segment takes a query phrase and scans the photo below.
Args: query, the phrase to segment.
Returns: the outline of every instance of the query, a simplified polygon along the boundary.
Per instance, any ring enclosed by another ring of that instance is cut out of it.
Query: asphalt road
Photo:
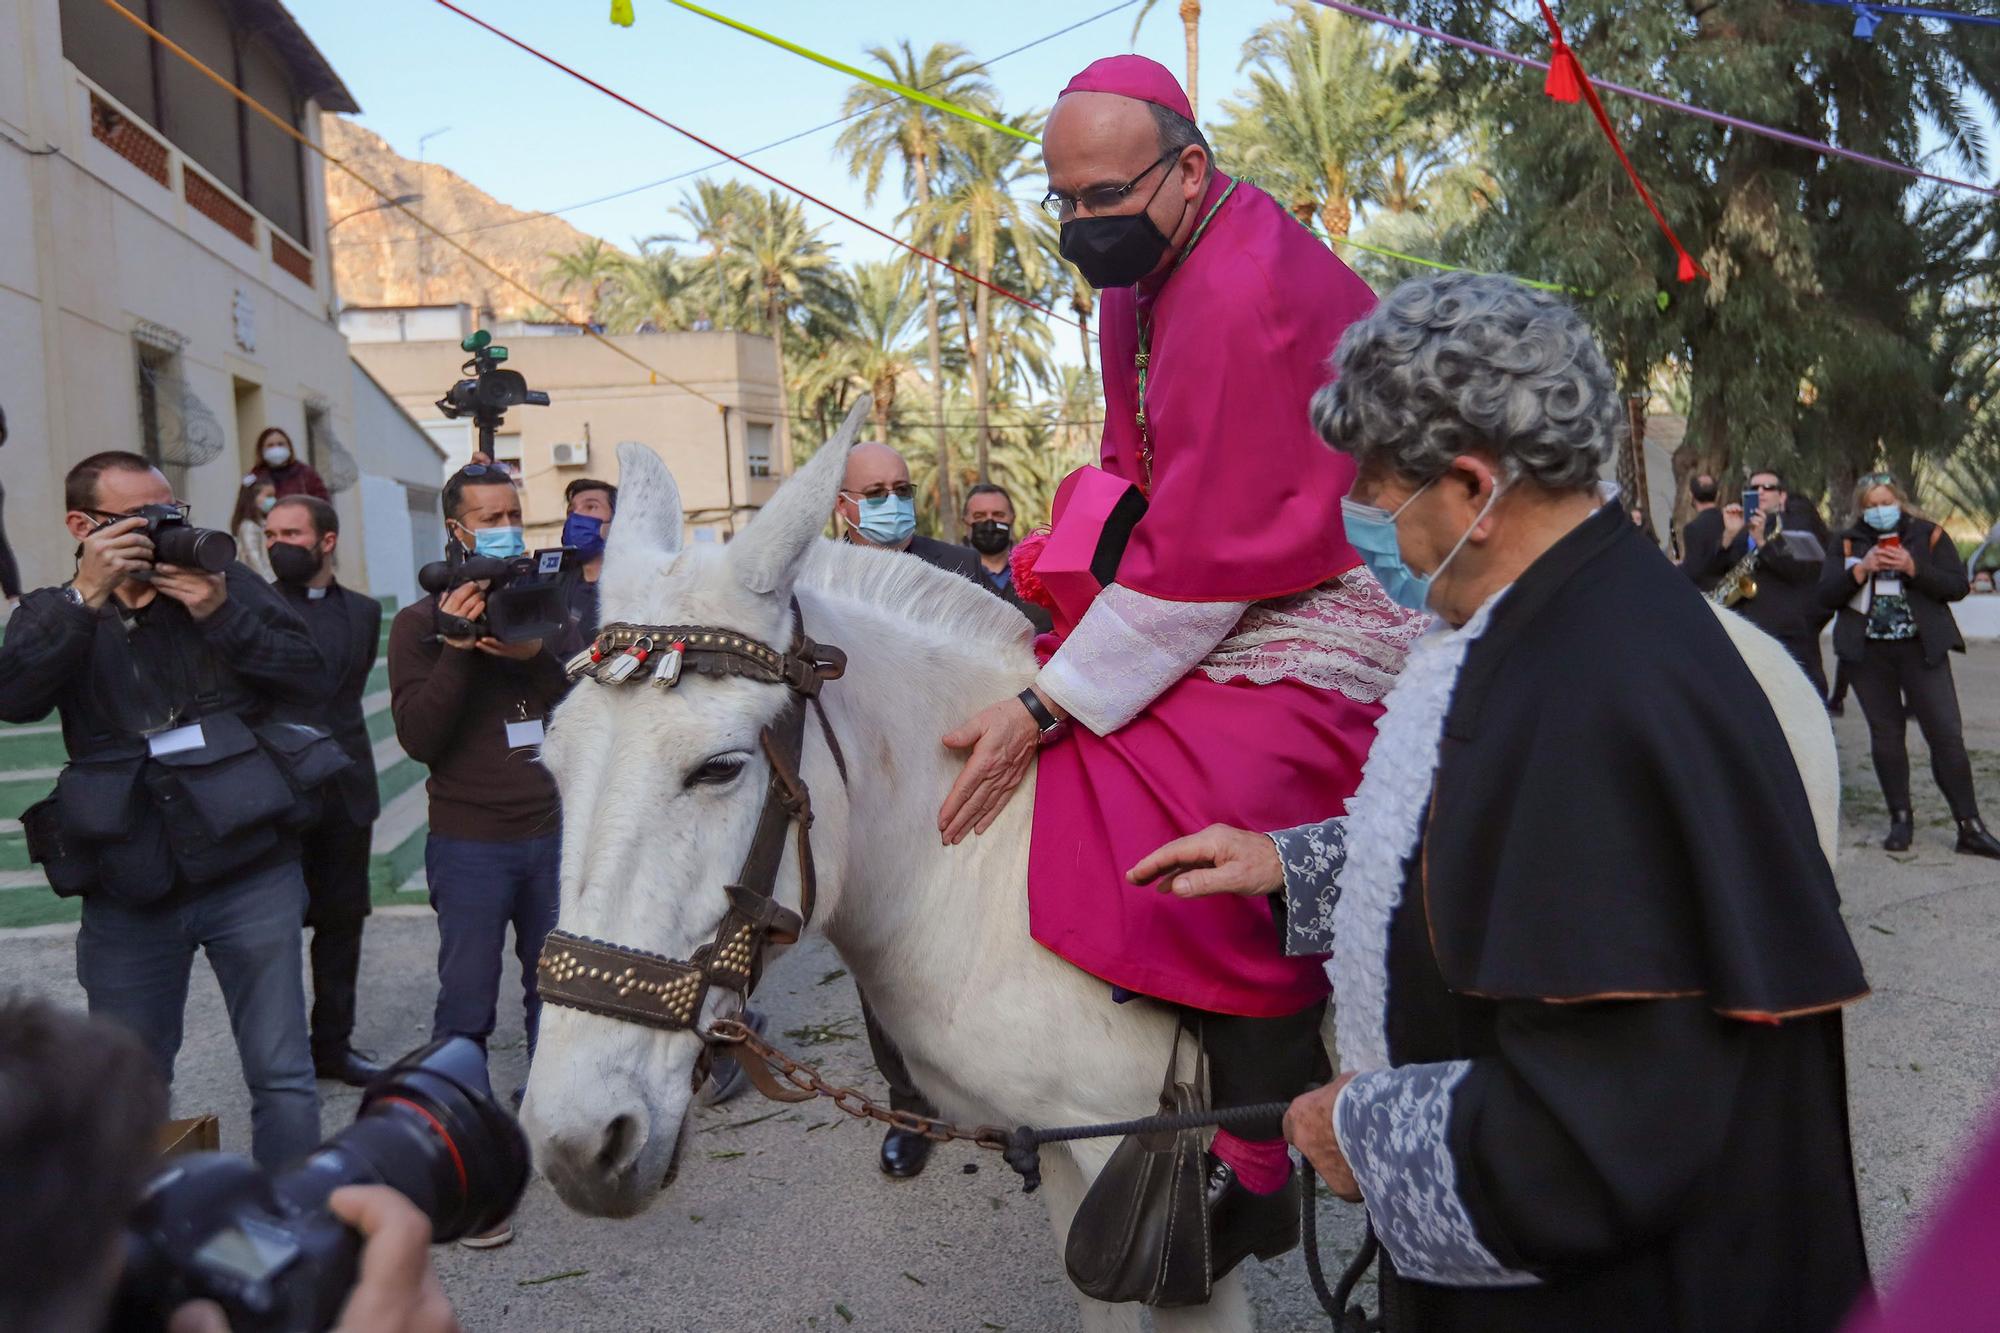
[[[1074,1328],[1076,1316],[1042,1209],[993,1155],[956,1147],[941,1149],[922,1178],[889,1182],[875,1168],[878,1134],[823,1105],[779,1107],[750,1096],[701,1113],[675,1189],[641,1218],[613,1223],[571,1216],[540,1183],[529,1188],[513,1245],[488,1253],[441,1247],[436,1261],[467,1329],[533,1333],[555,1330],[1052,1330]],[[1839,875],[1848,917],[1875,991],[1850,1011],[1848,1034],[1857,1163],[1867,1231],[1878,1270],[1890,1268],[1980,1108],[1993,1096],[2000,1049],[2000,993],[1993,984],[2000,952],[2000,864],[1954,856],[1948,823],[1913,733],[1920,836],[1913,852],[1892,857],[1878,849],[1883,807],[1869,771],[1857,705],[1837,727],[1849,786]],[[775,967],[758,999],[782,1045],[822,1064],[830,1077],[877,1091],[852,985],[829,948],[814,941]],[[422,909],[398,909],[370,921],[363,966],[360,1045],[383,1054],[403,1051],[425,1040],[434,990],[435,927]],[[226,1149],[247,1147],[247,1107],[218,992],[206,966],[197,965],[175,1098],[176,1113],[218,1112]],[[1979,645],[1957,667],[1980,786],[2000,815],[2000,646]],[[0,978],[81,1006],[73,974],[73,927],[0,933]],[[1296,1253],[1276,1265],[1250,1265],[1253,1294],[1265,1329],[1324,1328]],[[525,1077],[518,999],[504,1006],[493,1053],[495,1086],[508,1091]],[[1350,1251],[1359,1231],[1355,1211],[1327,1198],[1320,1210],[1330,1265]],[[322,1084],[329,1131],[352,1117],[356,1094]]]

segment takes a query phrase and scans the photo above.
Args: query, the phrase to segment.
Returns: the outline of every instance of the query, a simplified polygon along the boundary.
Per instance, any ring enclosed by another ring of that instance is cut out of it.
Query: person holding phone
[[[1854,522],[1827,553],[1819,584],[1822,604],[1838,611],[1833,635],[1836,656],[1849,667],[1851,683],[1867,720],[1873,764],[1889,810],[1890,826],[1882,846],[1893,852],[1910,848],[1914,829],[1906,739],[1907,719],[1913,714],[1929,747],[1933,775],[1958,826],[1957,852],[2000,859],[2000,842],[1982,825],[1948,653],[1966,648],[1948,604],[1968,595],[1970,581],[1955,545],[1940,527],[1913,511],[1906,493],[1891,474],[1882,471],[1862,477],[1853,494]]]

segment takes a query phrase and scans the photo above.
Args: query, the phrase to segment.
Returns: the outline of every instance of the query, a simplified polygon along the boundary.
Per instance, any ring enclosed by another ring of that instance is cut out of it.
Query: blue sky
[[[529,211],[556,208],[710,164],[714,155],[507,45],[430,0],[398,0],[391,24],[383,0],[288,0],[288,5],[363,107],[359,120],[407,157],[416,157],[419,137],[444,126],[426,153],[504,202]],[[836,117],[852,79],[658,0],[634,0],[637,20],[630,30],[610,25],[608,0],[459,0],[463,7],[733,152],[742,152]],[[936,41],[955,41],[983,60],[1108,8],[1117,0],[1022,0],[964,8],[906,0],[841,4],[819,0],[710,0],[708,7],[865,68],[867,47],[908,39],[919,51]],[[987,73],[1008,111],[1047,106],[1070,75],[1098,56],[1136,49],[1180,72],[1185,59],[1175,0],[1158,0],[1133,46],[1134,5],[994,65]],[[870,208],[834,148],[837,130],[828,130],[751,159],[775,173],[892,231],[902,202],[894,179]],[[1278,0],[1209,0],[1203,7],[1201,113],[1208,120],[1240,82],[1237,67],[1243,42],[1257,26],[1286,12]],[[629,248],[635,237],[675,230],[669,212],[693,179],[564,214],[578,228]],[[845,259],[876,257],[888,244],[809,205]],[[726,164],[716,178],[748,174]]]

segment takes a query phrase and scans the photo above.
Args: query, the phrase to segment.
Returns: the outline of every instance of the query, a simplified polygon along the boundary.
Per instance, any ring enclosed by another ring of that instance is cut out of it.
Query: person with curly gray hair
[[[1809,788],[1800,770],[1833,773],[1831,741],[1815,691],[1777,644],[1709,603],[1595,486],[1622,424],[1611,373],[1580,317],[1563,303],[1503,278],[1453,275],[1407,282],[1344,334],[1311,413],[1325,440],[1359,464],[1344,516],[1348,536],[1392,596],[1440,616],[1388,696],[1362,783],[1341,818],[1269,835],[1219,827],[1159,849],[1132,873],[1174,895],[1274,894],[1290,922],[1319,928],[1300,951],[1330,953],[1341,1075],[1292,1103],[1285,1132],[1339,1197],[1365,1204],[1379,1252],[1385,1326],[1395,1329],[1835,1329],[1868,1282],[1847,1130],[1840,1008],[1867,992],[1828,865],[1837,782]]]

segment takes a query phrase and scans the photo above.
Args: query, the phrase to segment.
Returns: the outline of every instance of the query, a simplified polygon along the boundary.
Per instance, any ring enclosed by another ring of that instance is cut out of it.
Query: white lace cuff
[[[1118,730],[1206,658],[1242,619],[1248,603],[1193,603],[1162,600],[1113,584],[1103,589],[1071,634],[1039,674],[1036,684],[1077,722],[1101,737]]]
[[[1377,1236],[1401,1277],[1455,1287],[1504,1287],[1534,1285],[1541,1281],[1533,1274],[1505,1268],[1480,1241],[1456,1185],[1456,1164],[1446,1139],[1453,1092],[1472,1067],[1469,1060],[1395,1067],[1356,1075],[1336,1098],[1333,1114],[1336,1137],[1360,1188]]]
[[[1327,955],[1334,951],[1334,910],[1339,898],[1338,874],[1347,861],[1346,818],[1343,814],[1318,823],[1270,833],[1283,865],[1285,918],[1283,949],[1287,956]]]

